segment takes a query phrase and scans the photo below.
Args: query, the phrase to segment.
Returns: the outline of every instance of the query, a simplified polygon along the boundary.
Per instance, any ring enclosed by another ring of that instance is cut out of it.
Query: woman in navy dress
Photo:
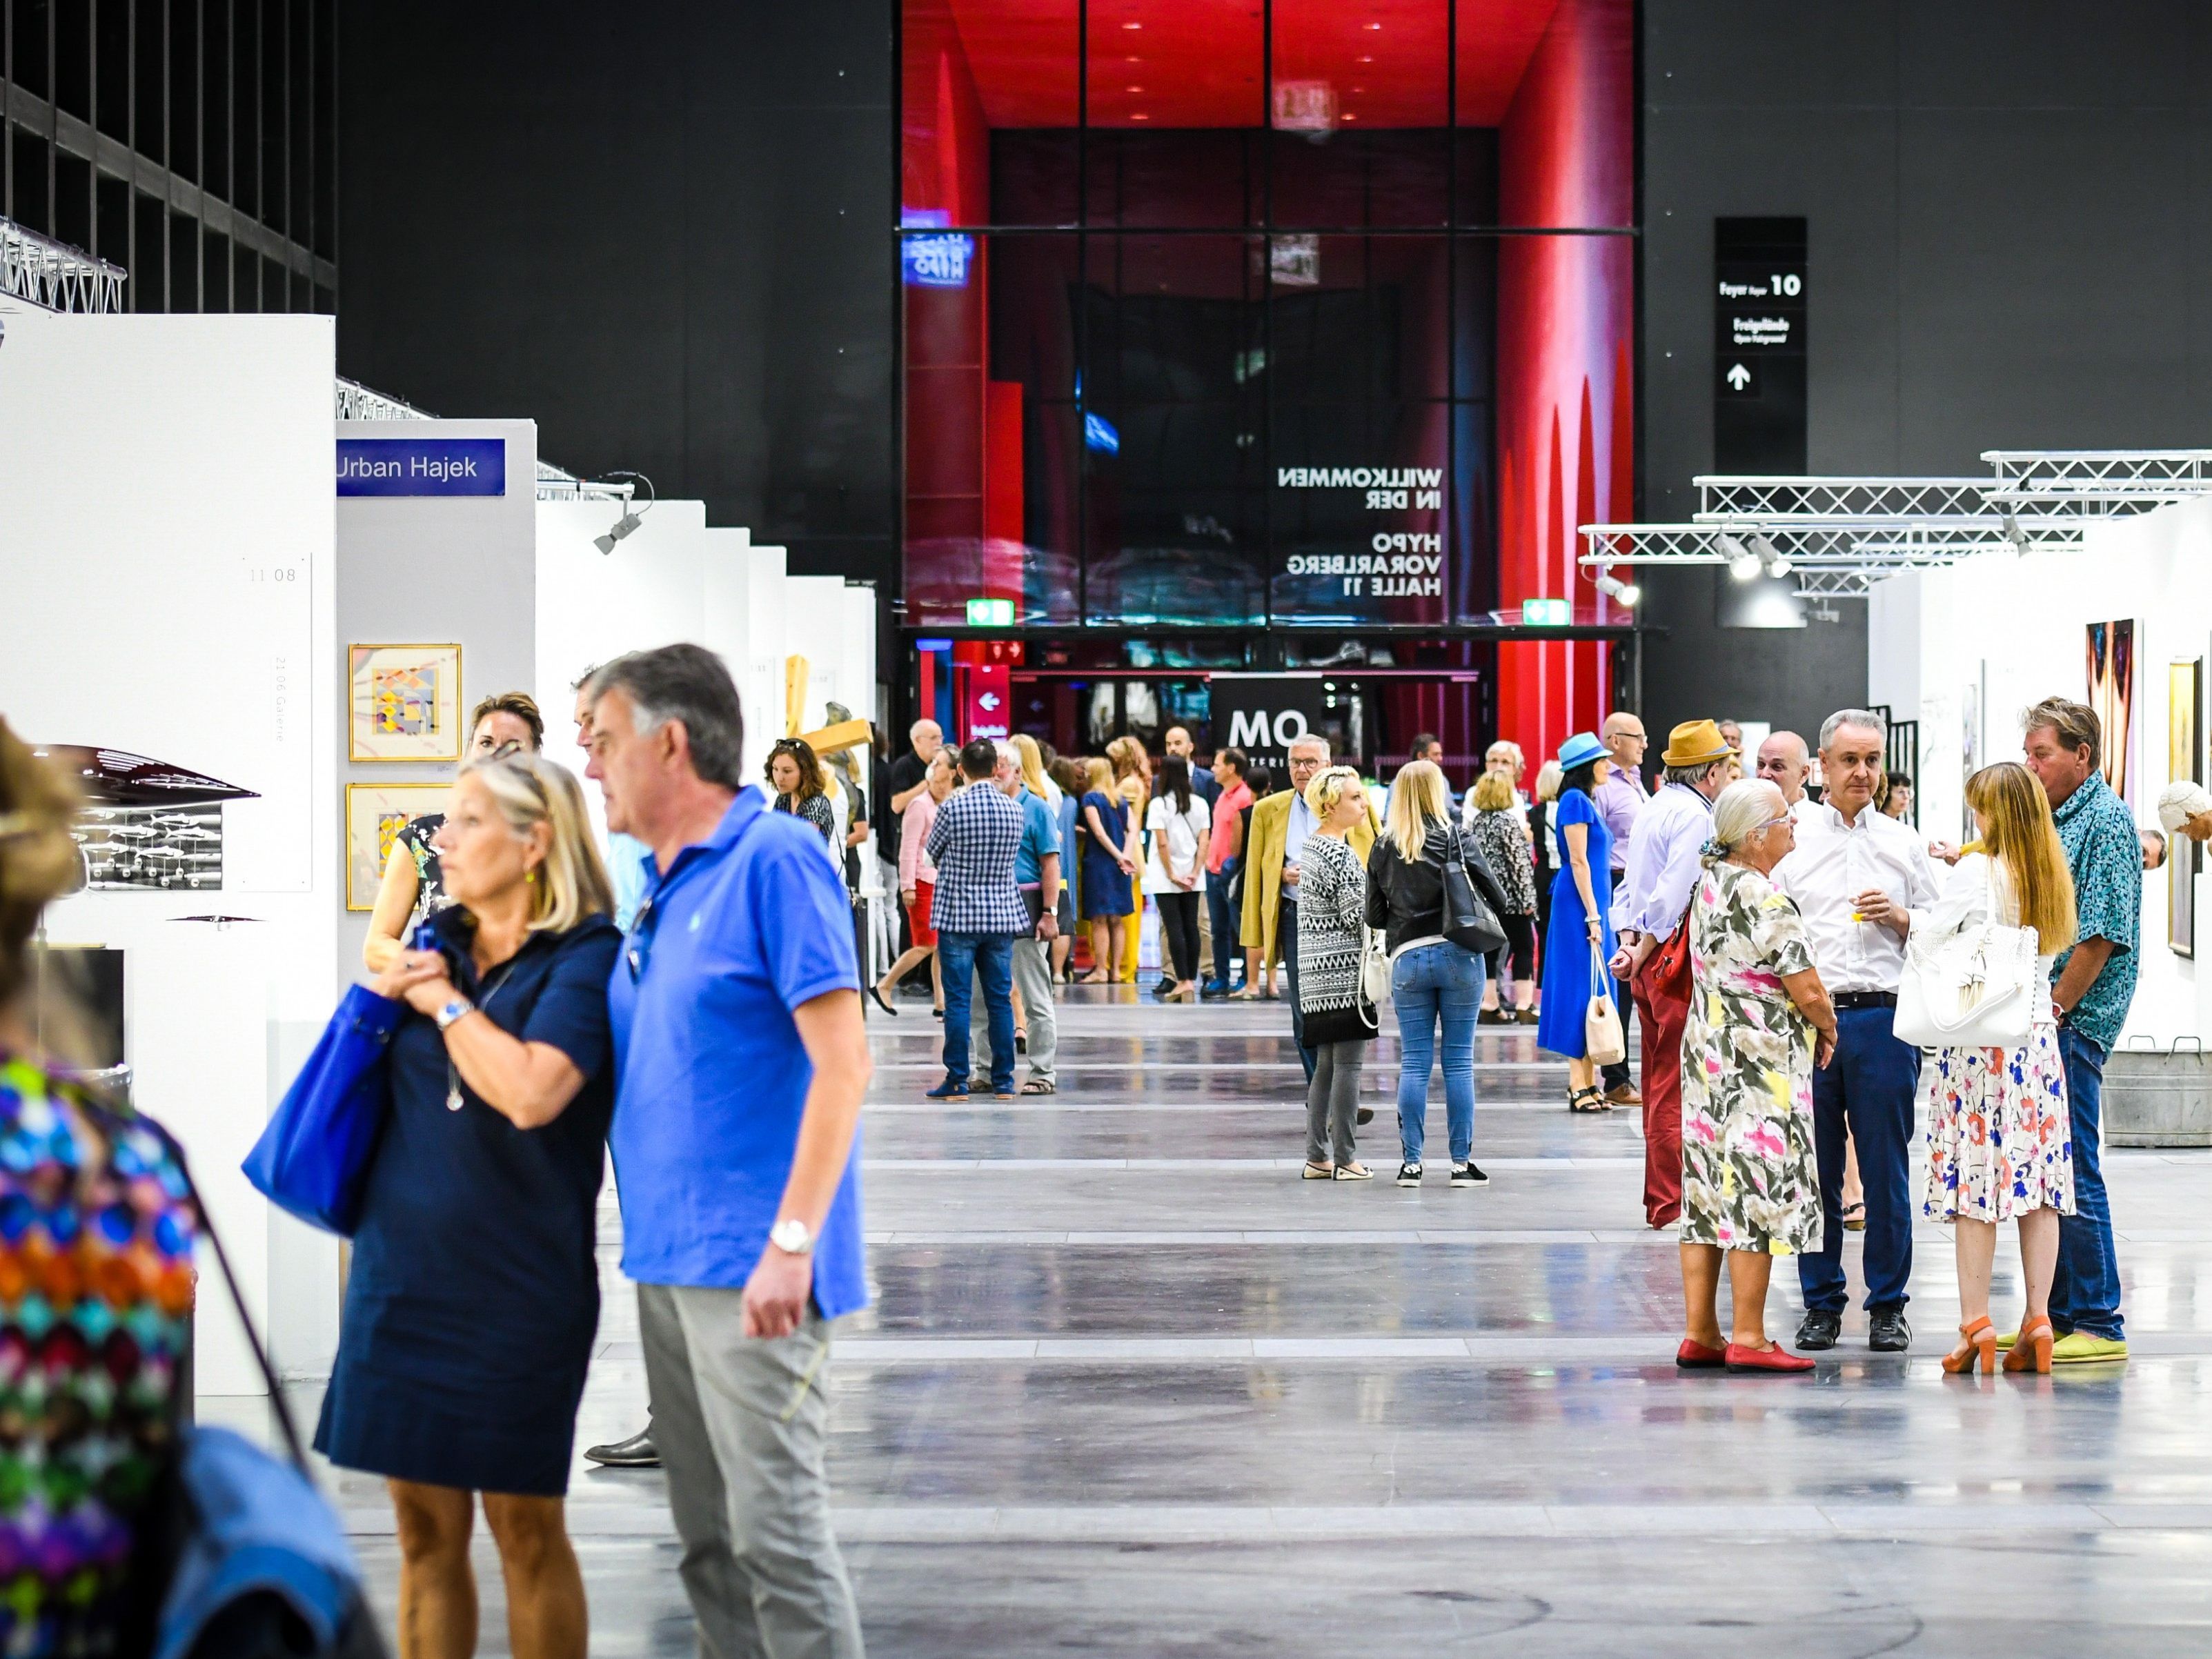
[[[1611,760],[1602,744],[1591,733],[1579,733],[1569,738],[1558,753],[1562,778],[1554,822],[1563,861],[1551,889],[1551,910],[1543,956],[1543,991],[1537,1038],[1540,1048],[1568,1058],[1570,1109],[1589,1113],[1608,1109],[1596,1085],[1596,1066],[1587,1058],[1584,1021],[1593,994],[1592,946],[1601,962],[1611,959],[1615,944],[1609,917],[1611,835],[1593,802],[1594,791],[1610,774]]]
[[[1115,977],[1115,967],[1123,954],[1125,929],[1133,906],[1132,878],[1137,868],[1133,813],[1113,786],[1112,769],[1105,760],[1093,757],[1088,763],[1089,789],[1080,802],[1081,822],[1087,833],[1081,860],[1081,911],[1090,930],[1094,968],[1082,983],[1108,983]]]
[[[584,1589],[562,1517],[575,1416],[597,1327],[596,1205],[612,1103],[614,1069],[605,990],[619,948],[611,886],[589,834],[580,789],[571,774],[532,755],[515,755],[463,768],[437,842],[451,906],[423,927],[375,982],[379,994],[408,1004],[391,1041],[391,1112],[369,1172],[345,1301],[339,1352],[315,1441],[334,1463],[387,1476],[397,1511],[404,1651],[472,1651],[477,1605],[468,1552],[476,1492],[501,1554],[516,1656],[582,1655],[587,1626]]]

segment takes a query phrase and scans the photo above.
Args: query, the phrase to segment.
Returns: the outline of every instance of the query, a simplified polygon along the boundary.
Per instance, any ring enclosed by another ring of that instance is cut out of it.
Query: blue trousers
[[[1484,957],[1447,940],[1407,950],[1393,964],[1392,998],[1397,1015],[1402,1054],[1397,1099],[1403,1161],[1418,1164],[1423,1157],[1428,1085],[1433,1065],[1441,1058],[1446,1097],[1448,1136],[1452,1163],[1465,1163],[1471,1156],[1475,1099],[1473,1049],[1485,978]],[[1443,1034],[1440,1057],[1436,1032],[1440,1023]]]
[[[2061,1335],[2077,1328],[2100,1339],[2124,1340],[2124,1329],[2119,1310],[2121,1292],[2107,1192],[2101,1170],[2101,1083],[2107,1051],[2066,1023],[2057,1030],[2069,1097],[2076,1212],[2060,1218],[2059,1247],[2050,1303],[2053,1329]]]
[[[1808,1310],[1842,1313],[1849,1300],[1842,1251],[1841,1194],[1847,1130],[1856,1147],[1867,1213],[1864,1239],[1865,1305],[1869,1309],[1900,1308],[1906,1303],[1912,1258],[1910,1157],[1921,1052],[1893,1037],[1893,1010],[1880,1006],[1838,1010],[1838,1044],[1828,1068],[1814,1072],[1814,1133],[1823,1218],[1822,1249],[1799,1257],[1801,1286]]]
[[[965,1085],[969,1076],[972,980],[981,978],[985,999],[993,1091],[996,1094],[1013,1093],[1016,1051],[1012,998],[1012,950],[1017,935],[965,933],[939,931],[938,948],[945,1000],[943,1055],[947,1078]]]
[[[1231,982],[1232,966],[1237,958],[1241,920],[1232,909],[1229,890],[1230,868],[1226,868],[1218,875],[1209,875],[1206,899],[1212,941],[1213,979],[1225,987]]]

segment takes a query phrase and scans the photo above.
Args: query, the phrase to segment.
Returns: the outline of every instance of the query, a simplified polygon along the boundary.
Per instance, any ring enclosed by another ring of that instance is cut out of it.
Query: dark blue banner
[[[501,496],[505,493],[505,442],[502,439],[397,438],[338,439],[337,446],[337,494],[340,496]]]

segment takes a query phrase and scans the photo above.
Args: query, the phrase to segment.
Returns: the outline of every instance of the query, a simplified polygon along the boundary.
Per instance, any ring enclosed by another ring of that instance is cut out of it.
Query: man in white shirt
[[[1805,782],[1810,770],[1810,756],[1803,738],[1793,732],[1784,730],[1772,732],[1762,742],[1756,758],[1756,776],[1779,787],[1795,823],[1801,827],[1820,809],[1820,805],[1805,793]]]
[[[1682,921],[1700,868],[1699,852],[1711,833],[1711,803],[1733,778],[1735,757],[1712,720],[1699,720],[1674,726],[1663,754],[1664,786],[1637,812],[1632,850],[1613,902],[1618,949],[1611,964],[1615,977],[1632,991],[1640,1018],[1645,1158],[1644,1199],[1648,1223],[1654,1230],[1673,1225],[1681,1212],[1680,1067],[1690,993],[1686,963],[1669,982],[1662,982],[1653,957]]]
[[[1894,1038],[1893,1024],[1911,909],[1932,905],[1939,895],[1925,848],[1913,829],[1875,810],[1871,803],[1884,763],[1887,725],[1877,713],[1849,709],[1832,714],[1822,726],[1820,751],[1828,796],[1797,828],[1796,849],[1774,869],[1774,884],[1796,901],[1804,918],[1816,966],[1838,1008],[1838,1034],[1833,1060],[1814,1077],[1814,1128],[1823,1213],[1822,1249],[1798,1258],[1807,1313],[1796,1337],[1801,1350],[1822,1351],[1836,1345],[1849,1292],[1841,1257],[1841,1201],[1846,1129],[1856,1148],[1867,1215],[1864,1260],[1871,1349],[1903,1352],[1911,1339],[1904,1310],[1912,1261],[1909,1164],[1920,1052]]]

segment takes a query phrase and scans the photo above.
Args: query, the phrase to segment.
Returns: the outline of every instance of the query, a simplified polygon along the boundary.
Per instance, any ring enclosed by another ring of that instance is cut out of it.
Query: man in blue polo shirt
[[[811,825],[768,811],[760,792],[744,787],[739,699],[721,659],[698,646],[677,645],[618,658],[593,676],[591,776],[602,785],[610,829],[634,835],[652,852],[648,889],[610,981],[619,1102],[611,1137],[623,1209],[624,1272],[635,1282],[653,1421],[703,1652],[857,1659],[864,1653],[855,1604],[830,1522],[824,1451],[829,1322],[866,1305],[857,1122],[870,1072],[848,898]]]

